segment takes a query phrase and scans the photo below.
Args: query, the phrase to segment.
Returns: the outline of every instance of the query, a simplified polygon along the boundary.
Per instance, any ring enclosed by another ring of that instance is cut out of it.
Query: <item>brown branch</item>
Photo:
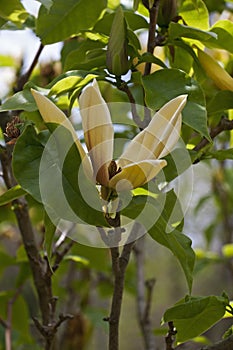
[[[17,84],[14,90],[16,91],[14,92],[18,92],[22,90],[25,84],[29,79],[35,67],[38,62],[39,57],[44,47],[45,46],[41,43],[31,64],[29,68],[26,72],[25,74],[21,75],[18,79]]]
[[[22,286],[20,286],[16,291],[12,298],[8,301],[7,306],[7,320],[5,323],[6,327],[5,328],[5,344],[6,350],[11,350],[12,348],[12,320],[13,306],[14,304],[21,292]]]
[[[114,279],[114,286],[111,307],[110,316],[103,319],[109,323],[109,350],[119,350],[119,325],[123,296],[125,276],[126,269],[128,264],[131,252],[135,242],[130,240],[130,235],[129,238],[129,243],[126,243],[123,248],[121,254],[118,246],[120,239],[122,231],[120,224],[120,212],[115,218],[115,222],[111,217],[111,224],[113,228],[111,235],[116,236],[115,240],[106,240],[108,238],[101,228],[98,228],[101,236],[105,243],[113,242],[118,243],[114,246],[110,246],[110,250],[112,263],[112,268]],[[109,220],[108,216],[106,219]]]
[[[169,326],[168,332],[165,338],[166,346],[166,350],[174,350],[173,345],[172,347],[174,340],[174,338],[177,332],[174,326],[172,321],[168,322],[168,328]]]
[[[230,120],[224,117],[220,120],[220,121],[218,125],[210,130],[210,136],[212,140],[223,131],[232,130],[233,128],[233,120]],[[210,142],[208,139],[204,138],[200,141],[200,143],[195,146],[193,150],[195,151],[199,151],[209,144]]]
[[[67,254],[74,244],[74,241],[71,240],[63,249],[64,250],[60,251],[56,250],[55,255],[55,260],[54,264],[52,268],[53,273],[54,272],[58,269],[61,262],[65,256]]]
[[[158,14],[159,8],[159,0],[154,0],[154,3],[152,7],[150,8],[149,8],[147,0],[143,0],[143,2],[144,6],[148,9],[149,13],[149,28],[147,46],[147,52],[151,53],[153,54],[156,44],[156,27]],[[149,75],[151,70],[152,63],[150,62],[146,62],[145,66],[144,75]]]
[[[155,282],[155,279],[150,279],[145,282],[144,269],[145,250],[144,247],[145,240],[145,236],[142,236],[136,243],[133,250],[135,258],[136,263],[137,283],[137,312],[139,324],[142,332],[143,337],[146,350],[152,350],[155,348],[154,339],[152,332],[152,328],[150,316],[151,311],[152,297],[153,290]],[[146,288],[147,290],[147,298],[146,295]],[[136,227],[135,229],[140,229]]]
[[[28,258],[33,278],[34,284],[36,288],[42,319],[42,323],[44,327],[54,323],[55,308],[56,304],[52,291],[52,272],[47,261],[41,257],[36,241],[32,225],[29,214],[27,201],[23,196],[13,202],[14,211],[23,242]],[[2,164],[3,176],[7,188],[13,187],[16,183],[12,172],[11,163],[11,153],[12,147],[7,145],[6,150],[0,153],[0,159]],[[56,334],[52,332],[49,337],[45,336],[46,350],[50,349],[52,343],[51,336]]]
[[[146,126],[142,120],[141,121],[140,117],[137,112],[136,106],[136,102],[127,84],[128,83],[123,82],[122,83],[119,87],[119,89],[127,94],[131,107],[132,116],[135,123],[140,129],[144,129]]]

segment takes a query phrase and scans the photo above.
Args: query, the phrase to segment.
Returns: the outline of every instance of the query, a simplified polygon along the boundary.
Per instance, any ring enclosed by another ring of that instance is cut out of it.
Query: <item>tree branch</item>
[[[136,263],[137,283],[137,311],[139,324],[141,329],[145,345],[145,350],[153,350],[155,347],[154,339],[152,333],[152,328],[150,316],[151,309],[152,295],[153,290],[155,282],[155,279],[150,279],[145,282],[144,269],[145,250],[144,248],[145,240],[145,236],[142,236],[136,243],[133,250],[135,258]],[[147,290],[147,298],[146,295],[146,288]],[[140,229],[139,227],[135,229]]]
[[[127,94],[131,107],[132,116],[135,123],[140,129],[144,129],[147,125],[145,125],[144,121],[141,120],[140,117],[137,112],[136,106],[136,102],[126,82],[122,82],[122,83],[119,87],[120,90],[125,92]]]
[[[218,135],[222,132],[228,130],[232,130],[233,128],[233,120],[230,120],[224,117],[220,120],[220,121],[218,125],[210,130],[210,136],[212,140]],[[203,138],[200,142],[200,143],[195,146],[193,150],[198,152],[210,143],[210,141],[205,138]],[[194,161],[197,162],[198,160]]]
[[[168,322],[168,328],[169,326],[168,332],[165,338],[166,346],[166,350],[172,350],[174,349],[172,345],[173,345],[174,340],[174,336],[175,336],[177,332],[174,326],[172,321]]]
[[[35,67],[38,62],[39,57],[44,47],[45,46],[41,43],[37,52],[29,68],[26,73],[20,76],[17,82],[17,84],[14,90],[16,91],[14,92],[18,92],[22,90],[25,84],[29,79]]]
[[[149,28],[147,46],[147,52],[154,54],[153,53],[156,46],[156,27],[158,14],[159,6],[159,0],[154,0],[154,3],[152,7],[150,8],[147,0],[143,0],[143,2],[144,6],[148,9],[149,13]],[[151,70],[152,63],[148,62],[146,62],[145,66],[144,75],[149,75]]]
[[[112,217],[109,223],[113,226],[113,232],[109,234],[116,238],[114,240],[110,238],[110,241],[101,228],[98,228],[101,236],[105,243],[116,243],[111,246],[109,244],[110,249],[112,264],[112,268],[114,279],[114,286],[111,307],[110,316],[103,319],[109,323],[109,350],[119,350],[119,325],[123,296],[125,276],[126,269],[129,261],[131,251],[136,241],[130,241],[130,235],[128,241],[123,247],[121,254],[120,255],[119,245],[122,229],[120,226],[120,213],[118,212],[115,218],[115,221]],[[109,217],[105,218],[109,221]]]

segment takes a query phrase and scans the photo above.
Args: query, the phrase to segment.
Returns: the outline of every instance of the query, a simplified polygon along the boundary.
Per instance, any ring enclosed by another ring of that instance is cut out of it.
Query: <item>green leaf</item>
[[[209,139],[207,124],[207,115],[205,107],[205,99],[204,94],[199,84],[192,78],[183,72],[177,69],[163,69],[142,78],[145,91],[145,97],[147,106],[155,110],[161,108],[166,103],[177,96],[183,94],[188,94],[188,101],[182,113],[184,123],[200,133],[203,136]]]
[[[4,55],[0,55],[0,66],[3,67],[14,67],[16,66],[16,62],[14,58],[12,56]]]
[[[172,68],[176,68],[182,70],[188,74],[193,66],[193,61],[192,57],[188,51],[182,47],[176,46],[174,48],[174,53],[172,57],[170,59],[170,64]]]
[[[49,10],[49,11],[43,6],[41,6],[37,22],[37,28],[36,30],[37,34],[41,39],[44,44],[49,44],[61,41],[73,35],[77,35],[80,31],[89,29],[93,26],[105,8],[107,4],[107,0],[100,0],[93,5],[93,0],[67,0],[65,1],[61,0],[57,0],[53,2],[53,3]]]
[[[37,105],[36,107],[35,101],[29,89],[25,89],[25,90],[19,92],[15,94],[11,97],[6,100],[0,107],[0,111],[19,110],[24,110],[30,112],[37,110]]]
[[[67,43],[62,52],[64,61],[64,71],[68,71],[76,69],[89,71],[91,69],[98,66],[99,63],[102,63],[103,57],[100,60],[99,57],[93,57],[91,56],[93,52],[98,49],[102,49],[106,45],[102,42],[88,39],[74,45],[72,43]],[[104,64],[106,60],[106,53],[101,52],[101,50],[99,50],[102,56],[104,55]]]
[[[50,260],[52,256],[52,247],[54,236],[56,231],[56,227],[52,221],[51,222],[50,218],[46,212],[45,213],[44,218],[45,232],[44,247],[47,253],[47,255],[49,263],[51,262]]]
[[[94,49],[87,52],[86,50],[85,54],[85,58],[81,59],[80,58],[80,50],[75,50],[69,53],[66,58],[65,63],[64,69],[67,70],[72,70],[76,69],[81,70],[88,70],[90,71],[97,68],[97,69],[106,68],[106,53],[107,52],[100,48],[98,49]]]
[[[221,161],[229,159],[233,160],[233,148],[230,148],[230,149],[214,151],[210,152],[207,152],[206,157],[207,158],[213,158]]]
[[[42,202],[51,220],[56,224],[59,218],[73,222],[82,222],[94,225],[107,225],[104,219],[98,194],[94,184],[90,183],[80,168],[81,159],[78,151],[68,130],[60,126],[54,131],[54,124],[50,124],[50,128],[52,135],[46,130],[38,134],[32,126],[27,126],[22,134],[18,139],[13,152],[13,170],[15,176],[22,188],[34,197],[37,201]],[[85,194],[91,203],[91,207],[83,198]],[[80,192],[79,181],[82,187],[82,192]]]
[[[149,53],[143,53],[142,56],[140,56],[138,64],[142,63],[143,62],[148,62],[156,64],[159,66],[163,67],[164,68],[168,68],[163,61],[158,58],[152,54],[148,52]]]
[[[168,155],[165,158],[167,162],[167,166],[163,168],[163,171],[166,181],[169,182],[176,178],[180,175],[186,170],[190,168],[192,164],[192,160],[188,152],[184,147],[182,148],[177,147]]]
[[[207,30],[209,27],[209,15],[208,10],[203,0],[186,0],[184,1],[183,1],[181,6],[179,10],[179,14],[188,26],[192,26],[203,30]]]
[[[175,326],[177,330],[177,342],[183,342],[198,336],[208,329],[224,316],[225,311],[225,307],[227,304],[227,299],[223,297],[211,296],[206,297],[187,297],[186,300],[182,300],[174,306],[166,311],[163,317],[164,322],[173,321]]]
[[[76,76],[70,76],[60,80],[51,88],[49,95],[57,95],[73,91],[74,90],[81,89],[95,78],[98,76],[94,74],[88,74],[84,79],[83,76],[79,76],[75,75]]]
[[[144,28],[148,28],[148,22],[141,16],[132,12],[128,11],[124,11],[124,16],[127,23],[128,28],[129,28],[133,31],[138,30]],[[106,35],[109,36],[114,16],[114,12],[110,14],[105,14],[95,25],[93,29],[96,32],[98,32]]]
[[[84,266],[86,267],[89,266],[89,260],[83,257],[76,255],[67,255],[64,257],[64,261],[69,260],[73,261],[77,263],[79,263]]]
[[[10,1],[4,0],[1,1],[0,12],[0,17],[6,20],[10,21],[14,23],[19,27],[23,24],[28,16],[28,14],[27,12],[19,0],[12,0]]]
[[[225,111],[226,110],[233,109],[233,92],[231,91],[220,91],[216,93],[212,99],[208,102],[207,107],[208,114],[213,114]]]
[[[26,194],[27,192],[23,189],[22,189],[20,185],[17,185],[8,190],[0,196],[0,206],[4,205]]]
[[[193,277],[193,272],[195,257],[194,251],[191,247],[191,240],[172,226],[183,218],[183,214],[179,202],[172,191],[161,195],[156,199],[145,196],[134,196],[127,207],[123,209],[122,214],[129,218],[134,219],[144,227],[148,232],[152,238],[160,244],[168,248],[177,258],[184,272],[189,290],[191,290]]]
[[[41,202],[41,197],[39,185],[39,167],[42,154],[44,149],[44,145],[48,139],[49,135],[48,131],[44,131],[39,134],[37,134],[33,126],[29,125],[25,129],[18,139],[14,148],[13,157],[13,168],[14,174],[19,183],[23,189],[38,201]]]
[[[217,34],[213,32],[209,31],[208,32],[200,29],[185,25],[178,23],[171,22],[169,26],[169,39],[173,40],[179,38],[183,37],[201,41],[207,41],[211,39],[213,40],[217,38]]]
[[[230,52],[231,53],[233,53],[233,25],[232,21],[228,20],[220,20],[215,23],[212,27],[210,31],[216,34],[217,36],[217,40],[213,39],[208,40],[205,44],[207,47],[211,48],[215,48],[224,49]]]

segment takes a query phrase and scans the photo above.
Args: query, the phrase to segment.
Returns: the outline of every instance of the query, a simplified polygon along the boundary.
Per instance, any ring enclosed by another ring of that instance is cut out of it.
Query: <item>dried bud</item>
[[[18,124],[22,123],[21,122],[20,118],[18,116],[14,116],[11,122],[8,122],[6,126],[6,131],[5,135],[9,138],[11,139],[15,139],[19,137],[20,133],[20,131],[18,127]]]

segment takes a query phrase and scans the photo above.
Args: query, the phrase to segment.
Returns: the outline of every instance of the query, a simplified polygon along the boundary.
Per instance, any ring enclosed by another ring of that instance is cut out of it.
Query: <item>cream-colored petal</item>
[[[146,160],[124,166],[121,171],[110,179],[108,187],[118,190],[116,191],[121,191],[130,190],[139,187],[148,182],[156,176],[159,172],[167,163],[165,160]]]
[[[167,103],[157,112],[155,114],[148,126],[135,137],[128,145],[118,161],[119,166],[123,166],[146,159],[156,159],[161,158],[170,153],[180,137],[180,132],[182,120],[181,113],[186,103],[187,95],[180,95]]]
[[[95,80],[92,85],[86,87],[80,96],[79,101],[80,110],[81,114],[85,140],[92,163],[97,182],[105,186],[107,185],[109,179],[108,168],[113,156],[113,149],[114,131],[108,106],[101,95],[97,82]]]
[[[35,100],[38,107],[40,113],[45,123],[53,123],[61,125],[65,127],[70,131],[79,151],[80,154],[82,158],[84,158],[86,154],[77,136],[72,124],[66,116],[53,102],[43,95],[37,91],[33,89],[31,89],[32,94]]]
[[[61,125],[69,130],[76,145],[80,155],[83,161],[84,168],[86,173],[88,177],[92,178],[92,174],[93,172],[91,164],[88,158],[86,153],[83,148],[78,138],[74,128],[70,121],[62,111],[51,101],[46,97],[37,91],[33,89],[31,89],[32,94],[35,100],[38,107],[40,113],[45,123],[53,123]]]

